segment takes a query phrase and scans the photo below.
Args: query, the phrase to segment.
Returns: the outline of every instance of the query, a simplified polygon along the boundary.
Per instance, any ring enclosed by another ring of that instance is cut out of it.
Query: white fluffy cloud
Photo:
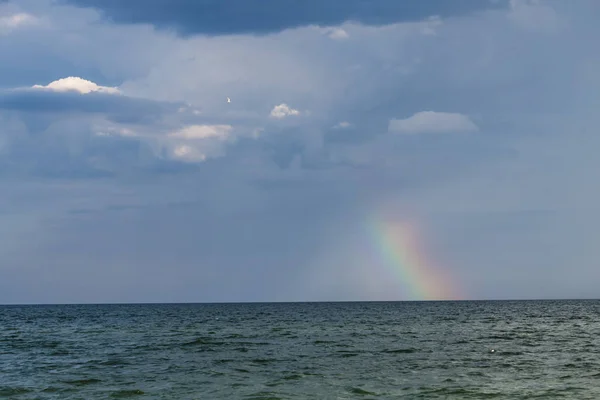
[[[340,27],[333,27],[331,28],[324,28],[323,31],[330,38],[336,40],[342,40],[347,39],[350,37],[347,31],[344,29]]]
[[[189,145],[178,145],[173,149],[172,153],[174,157],[179,160],[186,162],[196,163],[205,161],[207,157],[203,152],[193,146]]]
[[[205,161],[209,158],[222,156],[228,143],[235,142],[235,138],[232,134],[234,128],[230,125],[221,124],[223,125],[190,125],[169,133],[165,138],[158,137],[161,147],[166,150],[172,159],[187,163],[200,163]]]
[[[229,137],[233,128],[231,125],[190,125],[169,134],[169,136],[174,138],[191,140],[198,139],[216,138],[224,140]]]
[[[300,114],[299,110],[294,109],[290,107],[287,104],[283,103],[282,104],[275,106],[270,113],[270,117],[277,119],[281,119],[286,117],[289,116],[296,116]]]
[[[333,126],[333,129],[346,129],[352,127],[352,125],[350,122],[346,121],[342,121],[337,124]]]
[[[405,119],[391,119],[389,123],[388,131],[392,133],[411,134],[436,133],[469,132],[475,132],[479,128],[472,122],[468,116],[458,113],[439,112],[429,111],[423,111],[417,113],[410,117]]]
[[[92,92],[96,92],[112,94],[119,94],[120,90],[115,87],[111,87],[101,86],[91,81],[83,79],[79,77],[66,77],[52,82],[47,85],[35,85],[31,87],[34,89],[49,90],[57,92],[62,92],[73,91],[82,94],[87,94]]]
[[[138,137],[139,135],[137,132],[130,128],[124,127],[114,123],[104,120],[99,121],[91,124],[91,131],[97,136],[111,136],[134,137]]]
[[[39,21],[36,17],[30,14],[21,12],[10,15],[0,15],[0,34],[4,33],[8,33],[18,28],[30,25],[34,25]]]

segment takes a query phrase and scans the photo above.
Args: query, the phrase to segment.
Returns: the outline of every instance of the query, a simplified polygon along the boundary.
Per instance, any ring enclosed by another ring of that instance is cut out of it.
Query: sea
[[[600,301],[485,301],[195,304],[0,306],[0,399],[11,399],[336,399],[600,399]]]

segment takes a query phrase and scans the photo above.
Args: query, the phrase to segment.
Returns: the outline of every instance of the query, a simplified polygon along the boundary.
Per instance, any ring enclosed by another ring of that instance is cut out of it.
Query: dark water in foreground
[[[0,399],[95,399],[118,398],[161,399],[351,399],[424,398],[428,399],[545,398],[600,399],[600,301],[532,301],[526,302],[332,303],[169,305],[0,306]]]

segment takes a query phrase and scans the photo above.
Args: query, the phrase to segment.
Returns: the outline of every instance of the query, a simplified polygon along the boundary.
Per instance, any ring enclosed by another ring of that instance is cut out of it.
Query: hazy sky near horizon
[[[600,55],[596,41],[600,36],[600,3],[595,0],[425,0],[421,1],[373,0],[250,1],[246,0],[0,0],[0,303],[398,300],[443,297],[444,288],[463,299],[599,297],[600,261],[600,134]],[[394,240],[386,231],[403,231],[410,241]]]

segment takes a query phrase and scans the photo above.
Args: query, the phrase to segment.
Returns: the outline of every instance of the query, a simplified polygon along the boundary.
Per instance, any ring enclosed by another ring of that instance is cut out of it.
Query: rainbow
[[[402,298],[409,300],[451,300],[464,298],[457,286],[446,272],[433,266],[419,242],[419,237],[416,225],[411,223],[398,223],[386,222],[379,218],[375,218],[369,221],[370,236],[378,254],[385,268],[389,270],[405,289]]]

